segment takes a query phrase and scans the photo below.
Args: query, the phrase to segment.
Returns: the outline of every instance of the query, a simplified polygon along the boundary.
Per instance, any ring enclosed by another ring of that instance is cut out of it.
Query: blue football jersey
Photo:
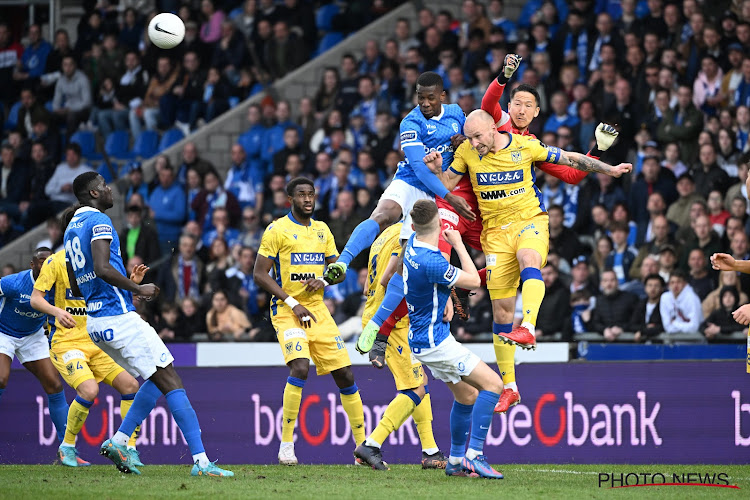
[[[462,133],[465,120],[465,115],[462,109],[456,104],[444,104],[440,115],[427,119],[423,115],[418,106],[413,109],[400,123],[400,141],[402,149],[409,146],[423,146],[425,154],[435,151],[441,152],[444,170],[451,164],[453,156],[453,148],[449,139],[454,135]],[[404,161],[400,162],[394,178],[399,179],[430,194],[435,195],[419,178],[406,157]]]
[[[458,278],[460,270],[451,265],[443,256],[438,248],[415,239],[415,234],[412,234],[408,241],[403,260],[403,273],[405,296],[409,312],[410,328],[408,336],[410,348],[429,348],[437,346],[450,335],[449,323],[443,321],[443,314],[447,301],[450,297],[450,288]]]
[[[31,269],[3,277],[0,281],[0,333],[19,338],[34,334],[42,328],[46,318],[45,314],[35,310],[31,306],[30,301],[35,281]]]
[[[98,240],[110,240],[110,265],[125,276],[127,276],[124,264],[121,255],[119,238],[112,225],[111,219],[107,215],[92,207],[83,207],[78,209],[66,230],[64,236],[64,243],[67,261],[71,263],[78,286],[86,302],[87,314],[92,317],[103,317],[120,315],[135,310],[132,301],[132,294],[111,285],[96,276],[94,269],[94,263],[92,249],[92,242]]]

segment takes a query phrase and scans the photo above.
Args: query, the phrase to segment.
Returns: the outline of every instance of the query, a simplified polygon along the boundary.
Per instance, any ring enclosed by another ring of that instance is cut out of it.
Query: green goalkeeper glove
[[[601,122],[597,127],[595,131],[595,136],[597,144],[597,148],[601,151],[605,151],[609,149],[618,137],[619,133],[613,126]]]
[[[503,72],[506,79],[510,79],[514,73],[518,68],[522,59],[522,57],[516,54],[507,54],[504,61]]]

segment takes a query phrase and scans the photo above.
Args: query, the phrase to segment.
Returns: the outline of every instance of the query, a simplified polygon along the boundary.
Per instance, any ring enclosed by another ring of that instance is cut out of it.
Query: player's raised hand
[[[605,151],[609,149],[618,137],[619,133],[613,126],[600,122],[595,131],[595,136],[597,144],[597,148],[601,151]]]
[[[60,323],[63,327],[68,328],[74,328],[76,325],[75,319],[73,317],[69,312],[60,308],[55,308],[57,309],[55,317]]]
[[[452,148],[455,150],[467,139],[465,135],[461,134],[454,134],[450,139]]]
[[[731,255],[724,253],[714,253],[710,258],[711,264],[713,269],[719,271],[733,271],[736,261]]]
[[[463,197],[456,195],[452,193],[448,193],[445,197],[445,199],[457,212],[461,216],[465,218],[470,222],[474,222],[476,219],[476,217],[472,210],[470,205]]]
[[[153,284],[149,284],[139,285],[139,287],[137,295],[146,299],[147,300],[151,300],[157,297],[160,291],[159,287]]]
[[[130,277],[131,281],[137,284],[140,284],[144,278],[146,273],[150,268],[144,264],[138,264],[133,270]]]
[[[518,68],[522,59],[521,55],[513,54],[507,54],[504,60],[503,67],[503,73],[506,79],[510,79],[514,73]]]
[[[625,174],[632,172],[634,166],[630,163],[621,163],[612,167],[610,175],[613,177],[618,178]]]
[[[742,325],[746,325],[750,324],[750,304],[747,304],[740,307],[732,313],[734,320],[738,323]]]
[[[427,154],[423,159],[424,162],[431,171],[437,175],[442,174],[442,155],[439,153],[434,151]]]
[[[297,317],[300,323],[304,328],[308,328],[312,326],[312,321],[317,323],[317,319],[315,317],[308,309],[298,303],[292,310]]]

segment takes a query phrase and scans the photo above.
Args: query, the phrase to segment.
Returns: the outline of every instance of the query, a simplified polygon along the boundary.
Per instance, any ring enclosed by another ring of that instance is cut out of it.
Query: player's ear
[[[441,103],[444,103],[447,97],[447,94],[445,90],[442,90],[440,95],[440,99]]]
[[[540,112],[540,107],[537,106],[534,113],[534,118],[538,117],[538,116]]]
[[[414,224],[412,223],[411,225],[412,231],[416,231]]]

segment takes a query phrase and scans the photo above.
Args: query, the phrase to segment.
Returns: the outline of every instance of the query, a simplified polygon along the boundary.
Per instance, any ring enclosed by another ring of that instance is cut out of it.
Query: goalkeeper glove
[[[605,151],[610,148],[617,138],[620,133],[612,126],[602,122],[597,127],[595,131],[595,136],[598,150]]]
[[[518,68],[522,59],[522,57],[516,54],[507,54],[504,61],[503,72],[506,79],[510,79],[514,73]]]
[[[375,341],[372,348],[369,353],[369,359],[371,363],[375,368],[382,369],[385,365],[385,361],[384,359],[388,341],[388,337],[379,333],[378,333]]]

